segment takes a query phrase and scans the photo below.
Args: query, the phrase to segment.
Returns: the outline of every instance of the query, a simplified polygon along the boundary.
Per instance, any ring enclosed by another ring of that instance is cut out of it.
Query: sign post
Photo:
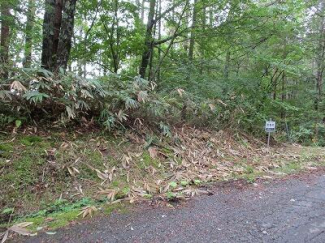
[[[265,130],[268,134],[267,145],[268,148],[270,145],[270,136],[271,132],[275,132],[276,125],[275,121],[272,121],[271,118],[268,122],[267,120],[265,126]]]

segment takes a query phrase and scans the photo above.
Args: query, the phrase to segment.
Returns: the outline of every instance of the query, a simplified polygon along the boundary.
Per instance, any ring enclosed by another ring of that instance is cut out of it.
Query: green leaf
[[[177,186],[177,183],[173,181],[174,182],[170,182],[169,184],[174,190]]]
[[[16,120],[15,123],[16,128],[18,128],[22,125],[22,121],[20,120]]]
[[[5,208],[2,212],[2,214],[12,214],[14,212],[14,208]]]

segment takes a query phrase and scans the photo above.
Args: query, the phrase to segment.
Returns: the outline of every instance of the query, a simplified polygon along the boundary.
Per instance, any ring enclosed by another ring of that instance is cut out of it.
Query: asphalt
[[[55,235],[40,234],[36,237],[24,238],[19,238],[19,242],[62,242],[66,243],[99,242],[197,242],[224,242],[228,243],[235,242],[292,242],[296,243],[303,242],[325,242],[325,171],[320,171],[305,175],[301,175],[274,181],[259,181],[253,185],[247,185],[241,182],[236,182],[212,186],[213,196],[200,196],[180,205],[175,209],[164,207],[155,208],[144,205],[138,206],[136,210],[125,214],[114,213],[108,217],[98,217],[88,220],[58,231]]]

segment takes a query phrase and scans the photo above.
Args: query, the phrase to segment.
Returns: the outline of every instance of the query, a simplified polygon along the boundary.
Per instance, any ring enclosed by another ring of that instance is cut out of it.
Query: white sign
[[[267,121],[265,125],[265,131],[269,133],[271,132],[275,132],[276,125],[275,121]]]

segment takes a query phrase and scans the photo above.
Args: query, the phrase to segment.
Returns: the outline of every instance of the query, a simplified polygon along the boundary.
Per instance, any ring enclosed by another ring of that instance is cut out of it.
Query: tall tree
[[[27,19],[25,31],[25,38],[24,57],[23,65],[26,69],[27,68],[31,66],[32,56],[33,36],[33,32],[35,17],[36,5],[35,0],[29,0],[28,2]]]
[[[76,4],[76,0],[46,0],[45,5],[45,10],[43,26],[43,35],[42,58],[42,67],[51,71],[57,72],[61,67],[64,71],[67,67],[70,54],[72,37],[73,37],[74,19]]]
[[[144,46],[144,50],[142,54],[141,62],[139,70],[139,73],[142,78],[145,78],[146,74],[147,68],[150,62],[150,58],[153,57],[153,51],[155,46],[160,45],[166,42],[171,40],[173,41],[180,33],[176,31],[170,36],[162,40],[155,40],[154,37],[154,31],[157,23],[169,13],[182,4],[182,1],[178,1],[172,4],[172,6],[164,11],[160,14],[158,15],[156,12],[156,0],[150,0],[150,4],[149,11],[148,20],[146,28],[146,32]],[[155,15],[157,15],[156,17],[155,19]]]
[[[59,37],[58,47],[57,54],[57,58],[56,69],[61,68],[64,70],[66,70],[68,63],[70,55],[72,39],[73,35],[74,25],[74,18],[76,6],[76,1],[78,0],[65,0],[64,3],[63,10],[61,27]]]
[[[318,29],[318,36],[316,42],[317,42],[316,51],[316,56],[315,60],[316,64],[316,87],[317,95],[315,103],[316,103],[316,110],[318,109],[318,105],[321,101],[322,103],[323,89],[323,77],[325,66],[325,13],[325,4],[324,2],[320,2],[319,7],[317,10],[316,14]]]
[[[194,3],[192,17],[191,34],[190,38],[189,53],[189,59],[192,60],[193,60],[194,54],[195,36],[195,30],[197,23],[197,6],[198,0],[194,0]]]
[[[58,44],[60,30],[62,17],[62,0],[45,0],[45,11],[43,23],[43,36],[42,55],[41,59],[42,67],[49,70],[53,71],[55,70],[56,56]]]
[[[0,52],[0,64],[1,64],[3,68],[2,73],[0,73],[1,77],[6,78],[8,78],[9,50],[10,30],[10,9],[9,2],[7,1],[2,1],[1,4],[1,31]]]
[[[145,78],[146,74],[146,72],[149,62],[150,57],[153,51],[153,29],[155,24],[154,15],[155,17],[156,0],[150,0],[150,4],[149,11],[148,20],[146,29],[145,42],[144,50],[142,56],[140,68],[139,73],[141,77],[141,78]]]

